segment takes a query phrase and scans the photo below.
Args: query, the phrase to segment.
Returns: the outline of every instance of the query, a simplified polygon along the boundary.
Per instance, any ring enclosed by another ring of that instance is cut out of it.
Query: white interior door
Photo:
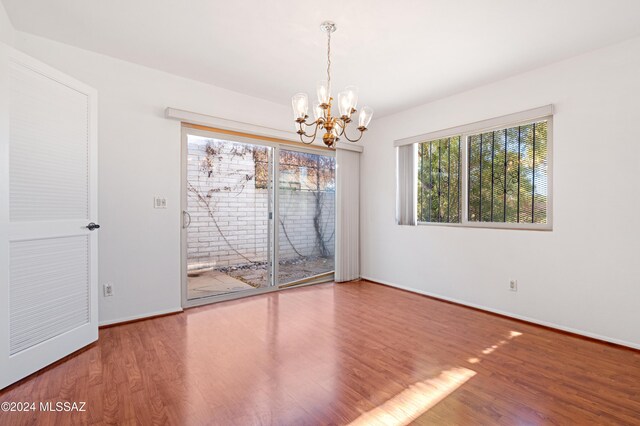
[[[0,85],[3,95],[0,111],[0,271],[0,389],[96,340],[98,336],[97,287],[97,230],[88,224],[97,222],[97,134],[96,119],[97,107],[95,90],[33,59],[3,45],[0,52]]]

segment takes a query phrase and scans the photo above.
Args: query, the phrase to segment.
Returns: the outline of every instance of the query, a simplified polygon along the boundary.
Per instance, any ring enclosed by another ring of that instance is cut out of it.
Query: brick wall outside
[[[233,266],[266,261],[268,252],[268,189],[256,188],[255,165],[252,153],[240,150],[237,145],[227,143],[212,145],[220,150],[210,169],[203,167],[207,144],[197,139],[189,140],[188,181],[192,190],[188,191],[188,211],[191,216],[191,223],[188,229],[187,240],[188,263],[190,268]],[[319,256],[320,251],[314,226],[314,217],[317,201],[323,206],[319,221],[330,256],[334,253],[335,195],[333,191],[322,191],[318,193],[302,189],[281,189],[280,194],[280,209],[279,240],[280,260]],[[210,215],[206,203],[211,207],[213,219]],[[212,176],[208,177],[208,170],[212,170]]]

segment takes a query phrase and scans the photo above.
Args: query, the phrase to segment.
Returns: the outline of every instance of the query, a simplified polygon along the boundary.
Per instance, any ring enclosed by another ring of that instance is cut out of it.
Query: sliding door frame
[[[188,193],[187,189],[188,175],[188,136],[191,135],[214,138],[231,142],[263,146],[272,148],[271,153],[269,196],[270,211],[273,212],[273,218],[269,219],[271,223],[268,230],[267,240],[268,252],[268,262],[273,265],[275,256],[273,248],[275,221],[276,216],[273,208],[275,204],[276,191],[274,190],[275,176],[275,163],[276,147],[274,143],[237,135],[232,135],[215,131],[215,129],[207,130],[183,125],[181,139],[181,211],[180,215],[181,241],[181,291],[182,307],[187,308],[254,295],[261,294],[277,290],[275,285],[273,266],[270,268],[268,283],[266,287],[234,292],[218,295],[213,295],[189,300],[188,295],[188,262],[187,247],[188,225],[185,226],[185,214],[188,210]]]
[[[300,144],[291,145],[288,144],[279,146],[275,154],[277,158],[275,165],[276,172],[275,177],[275,183],[277,186],[275,192],[276,211],[274,211],[274,217],[278,219],[276,230],[275,246],[276,262],[274,262],[274,277],[277,287],[280,289],[316,284],[333,281],[335,277],[335,238],[334,241],[334,271],[329,275],[325,273],[315,276],[301,279],[286,283],[278,284],[277,282],[279,274],[279,248],[280,244],[279,233],[279,200],[280,193],[279,189],[280,177],[279,157],[281,148],[282,150],[328,156],[335,158],[336,156],[335,151],[330,149],[321,149],[309,147],[309,145],[299,146]],[[338,218],[336,214],[334,221]]]
[[[302,280],[301,284],[291,283],[278,284],[279,261],[279,190],[280,174],[279,161],[281,148],[287,150],[335,157],[335,151],[324,147],[306,145],[302,146],[297,142],[203,126],[183,122],[181,130],[181,201],[180,206],[181,250],[181,290],[182,308],[188,308],[261,294],[293,287],[315,284],[332,280]],[[187,291],[188,287],[187,242],[187,227],[185,227],[185,213],[187,209],[188,143],[188,135],[216,138],[222,140],[247,144],[264,146],[272,148],[272,159],[270,167],[271,180],[270,185],[270,202],[273,215],[268,235],[268,248],[270,268],[269,283],[267,287],[219,295],[215,295],[189,300]]]

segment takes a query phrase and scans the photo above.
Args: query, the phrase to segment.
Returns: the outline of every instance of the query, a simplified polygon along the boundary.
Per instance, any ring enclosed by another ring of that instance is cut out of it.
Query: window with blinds
[[[460,136],[454,136],[418,144],[418,174],[417,191],[418,195],[417,206],[418,222],[456,223],[460,221]]]
[[[547,170],[548,166],[547,157],[548,133],[547,121],[539,121],[527,124],[468,136],[468,205],[467,220],[471,222],[528,223],[543,224],[547,223],[547,199],[548,193]]]
[[[407,158],[398,162],[399,182],[409,182],[398,186],[398,213],[406,219],[398,224],[441,224],[518,229],[551,230],[551,139],[552,115],[542,115],[529,119],[521,117],[524,113],[493,119],[436,132],[431,140],[427,134],[424,142],[400,143],[398,154]],[[547,106],[533,112],[552,111]],[[452,136],[439,137],[446,132]]]

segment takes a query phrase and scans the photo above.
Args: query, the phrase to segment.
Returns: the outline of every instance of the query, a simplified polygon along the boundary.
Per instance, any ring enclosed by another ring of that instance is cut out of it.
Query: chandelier
[[[357,110],[358,90],[356,86],[348,86],[338,94],[338,106],[340,116],[332,116],[333,97],[331,97],[331,34],[336,31],[336,24],[330,21],[326,21],[321,24],[321,29],[327,33],[327,79],[319,82],[317,86],[317,100],[312,107],[315,120],[307,123],[308,97],[306,93],[298,93],[292,97],[292,104],[295,118],[298,128],[297,133],[304,144],[311,144],[315,140],[319,129],[325,130],[322,139],[324,144],[331,148],[335,148],[336,143],[343,137],[351,142],[356,142],[361,139],[371,120],[374,111],[369,107],[363,107],[358,116],[358,125],[357,129],[360,133],[357,138],[351,139],[347,134],[347,127],[352,121],[352,117]],[[313,132],[308,134],[305,128],[310,128]]]

